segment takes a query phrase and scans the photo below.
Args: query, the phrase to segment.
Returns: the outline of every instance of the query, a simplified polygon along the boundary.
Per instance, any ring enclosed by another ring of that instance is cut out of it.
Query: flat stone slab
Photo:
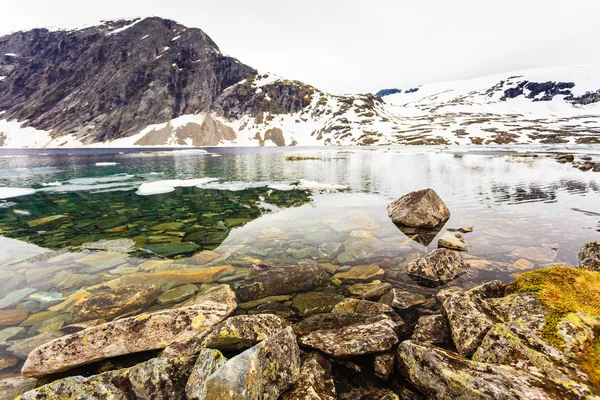
[[[37,348],[30,353],[22,369],[22,375],[37,377],[67,370],[77,366],[84,365],[107,358],[138,352],[164,348],[176,341],[184,341],[197,335],[226,318],[237,306],[234,293],[230,292],[229,302],[218,302],[207,300],[191,306],[122,319],[96,326],[56,339]]]

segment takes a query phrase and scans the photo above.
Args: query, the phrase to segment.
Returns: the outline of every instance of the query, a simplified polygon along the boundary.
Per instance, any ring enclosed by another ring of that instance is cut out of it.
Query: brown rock
[[[424,189],[419,191],[409,193],[387,206],[388,214],[394,223],[414,227],[433,228],[450,218],[450,211],[433,189]]]
[[[400,310],[404,310],[414,306],[422,304],[426,302],[425,296],[417,293],[413,293],[399,289],[394,288],[382,297],[379,302],[390,306],[395,309]]]
[[[432,252],[406,265],[406,271],[408,275],[418,283],[428,287],[435,287],[448,282],[457,278],[467,271],[468,266],[456,252],[445,249],[437,249]]]
[[[299,400],[304,399],[308,400],[312,399],[317,400],[337,400],[336,389],[332,374],[332,363],[328,358],[317,352],[313,352],[306,356],[302,362],[298,379],[292,388],[284,394],[282,400]]]
[[[113,319],[120,316],[132,315],[138,313],[146,308],[155,301],[158,295],[158,289],[154,286],[131,285],[129,286],[120,287],[104,292],[96,293],[78,300],[72,307],[71,316],[72,322],[77,322],[98,319]]]
[[[0,326],[6,326],[15,325],[20,323],[27,319],[28,314],[28,310],[24,309],[11,309],[7,310],[0,310]]]

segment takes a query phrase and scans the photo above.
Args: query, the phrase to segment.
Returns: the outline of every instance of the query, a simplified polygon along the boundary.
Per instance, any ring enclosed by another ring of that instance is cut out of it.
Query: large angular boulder
[[[37,348],[30,353],[22,369],[22,375],[37,377],[63,371],[107,358],[144,351],[164,348],[174,342],[181,342],[197,335],[226,318],[236,307],[235,294],[230,290],[229,296],[226,302],[217,302],[207,300],[191,306],[157,312],[150,314],[126,318],[99,325],[68,335],[56,339]]]
[[[187,382],[185,390],[187,399],[192,400],[203,400],[207,398],[206,389],[206,381],[210,376],[227,362],[227,358],[224,357],[220,351],[213,349],[202,349],[198,355],[197,359],[190,376]]]
[[[318,264],[314,262],[300,262],[299,264],[293,265],[272,266],[262,265],[254,265],[241,285],[238,290],[238,294],[241,300],[245,302],[258,299],[264,297],[306,291],[322,285],[329,277],[326,271]]]
[[[282,330],[283,326],[281,319],[275,315],[269,314],[259,314],[257,315],[243,315],[231,317],[220,323],[210,328],[201,334],[193,337],[185,341],[173,343],[166,348],[162,353],[162,357],[171,357],[190,356],[196,354],[203,348],[210,348],[228,352],[245,350],[255,345]]]
[[[406,272],[413,280],[422,285],[428,287],[435,287],[454,280],[467,271],[468,266],[456,252],[446,249],[437,249],[418,259],[408,263],[406,266]]]
[[[579,267],[587,269],[594,271],[600,271],[600,240],[592,242],[586,243],[582,248],[578,254]]]
[[[394,223],[402,225],[420,228],[434,228],[450,218],[450,211],[438,195],[433,189],[425,189],[417,191],[408,193],[392,203],[387,208],[389,216]]]
[[[504,294],[505,284],[500,281],[492,281],[464,292],[455,292],[443,302],[443,311],[448,321],[450,328],[453,341],[456,348],[460,354],[467,357],[472,355],[479,346],[487,333],[495,324],[503,321],[494,305],[489,303],[486,299],[502,297]]]
[[[397,353],[401,373],[429,398],[444,399],[508,399],[523,400],[530,399],[547,400],[572,399],[579,398],[576,388],[569,390],[556,384],[539,375],[532,375],[511,367],[473,361],[464,358],[455,353],[430,345],[407,340],[399,345]]]
[[[373,322],[347,326],[335,329],[330,329],[318,330],[301,337],[299,340],[301,344],[321,351],[329,355],[336,357],[345,357],[384,352],[391,349],[394,345],[398,343],[398,338],[395,331],[396,325],[391,319],[385,318],[381,318]]]
[[[107,372],[89,377],[75,376],[64,378],[24,393],[20,399],[25,400],[85,399],[112,399],[116,400],[139,399],[185,399],[184,389],[194,362],[192,357],[173,359],[155,358],[128,368]]]
[[[109,320],[120,316],[131,315],[138,313],[146,308],[155,301],[158,296],[158,289],[154,286],[129,285],[131,286],[120,287],[104,292],[100,292],[81,299],[74,304],[71,311],[71,318],[72,322],[77,322],[98,319],[105,319]]]
[[[275,400],[297,380],[300,370],[300,351],[291,326],[255,346],[230,359],[206,380],[206,398],[213,400]]]
[[[306,356],[302,362],[298,378],[294,386],[283,395],[282,400],[298,400],[303,399],[326,400],[337,400],[336,389],[332,373],[332,362],[328,358],[317,352],[312,352]]]

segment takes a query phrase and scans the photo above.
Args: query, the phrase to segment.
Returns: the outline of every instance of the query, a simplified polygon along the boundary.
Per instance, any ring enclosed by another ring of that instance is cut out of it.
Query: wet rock
[[[341,280],[345,282],[366,282],[383,278],[385,271],[376,264],[372,264],[367,266],[354,266],[350,268],[346,271],[336,273],[333,277]]]
[[[439,290],[435,295],[436,300],[441,304],[443,304],[445,300],[453,294],[453,293],[462,292],[464,291],[464,289],[460,287],[456,286],[451,286]]]
[[[429,398],[448,399],[538,399],[543,400],[550,399],[554,400],[570,398],[577,398],[576,392],[569,391],[542,377],[535,376],[507,366],[502,366],[468,360],[452,352],[429,345],[407,340],[399,345],[397,353],[402,374]]]
[[[92,285],[99,282],[101,278],[95,275],[87,274],[74,273],[69,271],[59,271],[50,281],[50,285],[55,288],[59,290],[65,290],[77,287],[87,286]]]
[[[85,321],[68,325],[61,328],[61,331],[65,333],[65,334],[69,334],[81,331],[88,328],[106,323],[107,321],[103,319],[96,319],[94,320]]]
[[[162,305],[174,304],[183,301],[192,296],[198,292],[198,286],[191,284],[187,284],[176,287],[165,292],[158,297],[158,303]]]
[[[28,299],[35,301],[39,303],[42,309],[45,309],[61,302],[65,300],[65,296],[59,292],[36,292],[29,295]]]
[[[384,319],[389,319],[388,317],[381,315],[373,315],[353,313],[328,313],[324,314],[319,314],[311,316],[299,322],[294,327],[295,334],[302,336],[319,330],[336,329],[340,329],[349,325],[366,324],[377,322]]]
[[[34,220],[28,222],[29,227],[35,228],[37,227],[56,226],[61,224],[72,219],[68,216],[62,215],[56,215],[50,216]]]
[[[394,309],[399,310],[404,310],[409,308],[415,306],[425,303],[427,301],[423,295],[406,291],[399,289],[393,288],[379,300],[379,302],[390,306]]]
[[[549,248],[543,247],[524,247],[522,248],[518,248],[509,253],[509,257],[515,258],[517,259],[524,258],[531,261],[542,263],[551,263],[556,259],[557,253],[555,250]]]
[[[359,230],[369,230],[378,229],[380,225],[368,212],[360,210],[350,213],[344,213],[340,215],[334,215],[326,220],[335,231],[339,232],[343,232]]]
[[[272,303],[264,304],[259,306],[254,309],[248,311],[248,315],[267,314],[273,314],[283,319],[287,319],[292,318],[296,316],[296,312],[290,307],[284,304],[277,302]]]
[[[323,291],[318,292],[310,292],[300,293],[295,296],[292,301],[291,307],[297,310],[300,316],[304,317],[316,313],[329,313],[335,305],[344,299],[344,296],[336,293]]]
[[[408,193],[392,203],[387,208],[388,214],[394,223],[414,227],[419,227],[432,228],[449,219],[450,215],[450,211],[433,189],[424,189],[422,190]]]
[[[18,324],[22,322],[27,318],[28,314],[28,310],[24,309],[12,309],[10,310],[0,310],[0,326],[7,326],[14,325]]]
[[[416,260],[411,262],[406,265],[406,273],[417,282],[428,287],[434,287],[452,281],[467,271],[468,266],[456,252],[445,249],[437,249],[432,252]]]
[[[293,330],[289,327],[255,346],[232,358],[208,378],[206,382],[206,389],[207,399],[215,400],[244,399],[252,400],[271,399],[275,400],[297,380],[300,372],[300,361],[299,350]]]
[[[45,332],[35,336],[22,340],[16,341],[8,347],[7,352],[16,356],[17,358],[25,360],[32,351],[38,347],[43,345],[57,338],[62,336],[62,332],[58,331],[54,332]]]
[[[181,238],[169,235],[152,235],[146,238],[146,244],[150,245],[154,244],[158,244],[173,243],[181,242]]]
[[[41,376],[66,370],[110,357],[150,350],[164,348],[174,342],[181,342],[197,335],[226,318],[237,306],[234,293],[230,292],[228,301],[219,303],[209,300],[192,306],[162,311],[140,316],[125,318],[89,328],[57,339],[35,349],[28,357],[22,369],[23,376]]]
[[[302,362],[298,378],[293,387],[283,395],[282,400],[299,400],[303,399],[326,400],[337,400],[335,383],[333,379],[332,370],[332,363],[328,358],[317,352],[312,352],[305,357]]]
[[[177,231],[181,229],[185,226],[185,224],[181,222],[165,222],[167,223],[163,223],[155,225],[149,230],[153,231]]]
[[[301,344],[321,351],[329,355],[336,357],[344,357],[383,352],[391,349],[394,345],[398,343],[398,338],[395,332],[396,324],[389,319],[382,318],[377,321],[370,323],[359,324],[347,326],[336,329],[327,329],[315,331],[301,337],[299,340]]]
[[[376,376],[382,379],[387,381],[393,372],[394,368],[394,353],[385,353],[383,354],[379,354],[374,356],[373,361],[373,370]]]
[[[279,295],[277,296],[271,296],[262,298],[257,300],[253,300],[248,302],[238,304],[238,307],[245,310],[255,308],[261,305],[276,302],[285,302],[292,299],[292,295]]]
[[[170,345],[162,352],[162,356],[169,357],[191,356],[197,353],[203,348],[209,348],[227,352],[235,351],[238,352],[249,348],[282,330],[283,326],[280,318],[274,315],[266,314],[260,314],[258,315],[244,315],[231,317],[220,323],[210,328],[201,334],[182,342],[175,342]]]
[[[2,371],[9,368],[14,367],[19,361],[17,358],[4,356],[0,358],[0,371]]]
[[[174,242],[172,243],[164,243],[148,244],[143,246],[148,250],[154,253],[158,254],[162,256],[171,258],[173,257],[192,254],[197,251],[200,247],[196,244],[192,242]]]
[[[22,394],[36,387],[37,380],[33,378],[29,378],[18,376],[15,377],[10,377],[0,380],[0,398],[5,399],[13,399]]]
[[[467,247],[464,239],[462,235],[449,232],[445,232],[438,240],[438,247],[452,249],[450,250],[466,251]]]
[[[430,315],[420,317],[412,335],[412,339],[419,342],[432,344],[434,345],[443,346],[451,343],[450,331],[446,319],[443,315]]]
[[[206,380],[227,362],[227,358],[222,355],[220,351],[212,349],[201,349],[199,353],[185,388],[187,399],[192,400],[203,400],[207,399],[206,386]]]
[[[22,394],[21,400],[62,399],[72,398],[81,399],[87,399],[108,398],[118,400],[122,400],[134,398],[139,399],[181,399],[185,398],[184,390],[186,382],[190,374],[194,360],[190,358],[167,359],[163,358],[155,358],[132,367],[103,373],[85,378],[81,376],[74,376],[61,379]]]
[[[505,284],[500,281],[492,281],[474,288],[465,292],[458,292],[453,294],[445,300],[442,307],[448,321],[453,341],[459,353],[464,356],[471,356],[479,346],[487,333],[496,323],[502,322],[497,310],[485,300],[496,297],[502,297],[504,294]]]
[[[359,298],[363,299],[379,298],[392,288],[391,284],[387,283],[383,283],[379,281],[375,281],[368,283],[359,283],[352,285],[348,287],[348,291],[351,295],[361,297]]]
[[[347,298],[335,305],[331,312],[334,313],[353,313],[371,315],[377,315],[391,313],[394,311],[390,306],[381,303],[364,300],[355,299],[351,298]]]
[[[9,327],[0,330],[0,343],[14,338],[23,335],[26,331],[27,330],[23,327]]]
[[[579,267],[587,269],[594,271],[600,271],[600,241],[596,241],[587,243],[583,246],[578,254]]]
[[[393,242],[381,240],[354,238],[356,237],[344,241],[344,251],[337,256],[337,262],[344,265],[351,265],[364,264],[380,260],[387,257],[391,257],[392,258],[400,255],[406,248],[398,245],[398,242]]]
[[[97,293],[81,299],[72,306],[71,317],[72,322],[77,322],[96,319],[113,319],[120,316],[133,315],[143,310],[155,301],[158,295],[158,289],[154,286],[131,285],[116,288],[105,292]]]
[[[306,291],[322,285],[327,280],[329,276],[326,271],[316,263],[312,262],[301,262],[296,265],[271,266],[263,265],[254,265],[238,290],[239,298],[245,302],[258,299],[264,297]]]
[[[17,290],[13,291],[7,295],[0,299],[0,309],[4,309],[13,307],[33,293],[37,291],[37,289],[31,288],[24,288]]]

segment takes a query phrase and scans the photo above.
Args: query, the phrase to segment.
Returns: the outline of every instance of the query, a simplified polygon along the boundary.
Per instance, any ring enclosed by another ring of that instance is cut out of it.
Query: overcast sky
[[[36,27],[95,22],[100,20],[155,15],[173,19],[187,26],[201,28],[218,44],[222,51],[262,71],[269,71],[290,79],[298,79],[332,93],[373,92],[382,88],[412,86],[430,82],[462,79],[527,68],[594,63],[600,63],[600,0],[339,0],[108,0],[96,1],[74,0],[0,0],[0,34]]]

